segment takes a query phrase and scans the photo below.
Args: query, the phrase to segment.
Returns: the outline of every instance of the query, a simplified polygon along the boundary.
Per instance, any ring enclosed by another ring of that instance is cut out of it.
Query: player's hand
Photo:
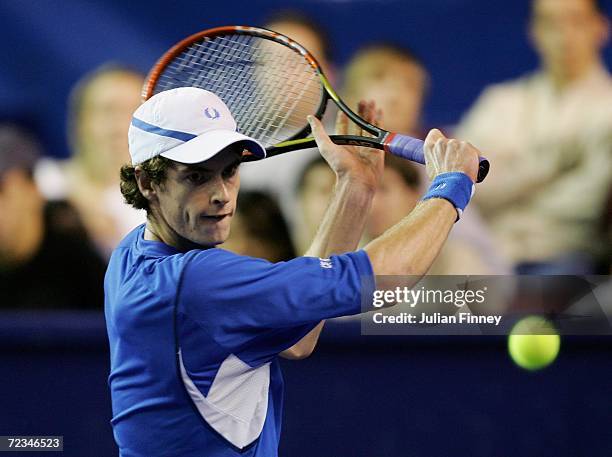
[[[474,146],[467,142],[445,137],[439,129],[432,129],[427,136],[425,140],[424,149],[426,164],[426,169],[429,179],[432,180],[438,175],[442,173],[453,172],[462,172],[469,176],[473,182],[476,182],[479,166],[479,151]]]
[[[381,178],[384,168],[384,152],[376,149],[358,146],[336,145],[330,139],[320,121],[314,117],[309,117],[311,128],[321,154],[339,178],[346,178],[358,181],[364,184],[372,190],[376,189]],[[336,135],[346,135],[371,136],[358,126],[350,121],[343,112],[339,111],[336,121]],[[358,107],[358,114],[367,121],[373,124],[380,124],[382,117],[382,112],[376,108],[374,102],[367,102],[361,101]]]

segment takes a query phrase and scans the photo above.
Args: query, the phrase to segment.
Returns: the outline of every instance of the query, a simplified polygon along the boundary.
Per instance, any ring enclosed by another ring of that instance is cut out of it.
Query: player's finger
[[[435,145],[438,140],[443,137],[442,133],[437,129],[431,129],[425,139],[423,148],[426,160],[426,164],[433,162],[433,158],[434,150]]]
[[[369,122],[369,101],[364,100],[360,102],[358,112],[359,116],[366,121]],[[359,125],[357,129],[355,132],[356,135],[361,136],[367,136],[367,131],[363,130]]]
[[[451,165],[455,160],[460,147],[460,143],[457,139],[449,138],[444,149],[443,162],[444,170],[452,169]]]
[[[446,138],[442,133],[440,130],[434,128],[430,130],[425,140],[424,148],[433,148],[433,147],[438,139],[442,138]]]
[[[364,111],[364,118],[368,123],[372,124],[374,123],[375,113],[376,109],[374,101],[370,100],[366,104]],[[373,135],[368,132],[364,130],[362,130],[362,136],[368,137],[372,137]]]
[[[424,149],[426,164],[426,171],[429,179],[433,179],[441,170],[441,161],[446,144],[447,138],[437,129],[432,129],[428,134],[425,140]]]
[[[443,135],[437,139],[433,148],[433,153],[431,157],[433,165],[438,175],[442,169],[445,162],[445,156],[446,158],[448,140]]]
[[[326,147],[333,146],[333,143],[326,132],[321,122],[315,116],[309,115],[307,118],[311,128],[313,136],[320,150]]]
[[[347,135],[348,127],[349,122],[348,117],[345,113],[339,110],[336,116],[335,130],[336,134],[341,135]]]
[[[374,121],[375,111],[376,109],[374,101],[370,100],[371,101],[364,102],[362,112],[360,116],[369,123],[372,124]],[[359,135],[366,137],[371,137],[374,136],[365,130],[360,128]]]
[[[352,122],[350,122],[348,128],[348,134],[351,135],[357,136],[361,136],[361,128],[356,124]],[[366,108],[366,104],[364,100],[360,100],[358,104],[358,114],[360,117],[364,117],[365,110]]]
[[[375,112],[374,120],[373,124],[378,127],[379,127],[382,125],[383,117],[383,113],[382,109],[378,108],[377,108]]]

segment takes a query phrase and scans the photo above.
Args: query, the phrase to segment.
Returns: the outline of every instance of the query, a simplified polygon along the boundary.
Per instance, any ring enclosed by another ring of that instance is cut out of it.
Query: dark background
[[[612,453],[612,339],[597,337],[563,337],[560,355],[553,365],[539,372],[528,372],[515,366],[506,353],[506,337],[361,337],[359,322],[327,324],[315,355],[303,361],[283,361],[286,390],[280,457],[610,457]],[[103,317],[97,313],[35,314],[27,315],[0,314],[0,435],[64,435],[64,457],[100,457],[117,455],[110,424],[111,411],[107,383],[109,356]]]

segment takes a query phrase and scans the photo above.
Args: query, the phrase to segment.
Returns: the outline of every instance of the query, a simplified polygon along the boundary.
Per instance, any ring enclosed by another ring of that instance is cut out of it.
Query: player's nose
[[[217,206],[223,206],[230,201],[230,196],[228,186],[225,180],[219,175],[215,177],[213,185],[213,190],[211,194],[210,203]]]

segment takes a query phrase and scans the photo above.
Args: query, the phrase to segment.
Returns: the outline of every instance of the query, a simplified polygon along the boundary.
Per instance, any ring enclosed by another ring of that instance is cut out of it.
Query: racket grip
[[[385,141],[384,146],[385,151],[389,152],[397,156],[425,165],[425,157],[423,147],[425,143],[421,140],[408,136],[395,133],[391,133]],[[488,160],[483,157],[479,157],[479,169],[476,182],[482,182],[488,174],[490,165]]]

